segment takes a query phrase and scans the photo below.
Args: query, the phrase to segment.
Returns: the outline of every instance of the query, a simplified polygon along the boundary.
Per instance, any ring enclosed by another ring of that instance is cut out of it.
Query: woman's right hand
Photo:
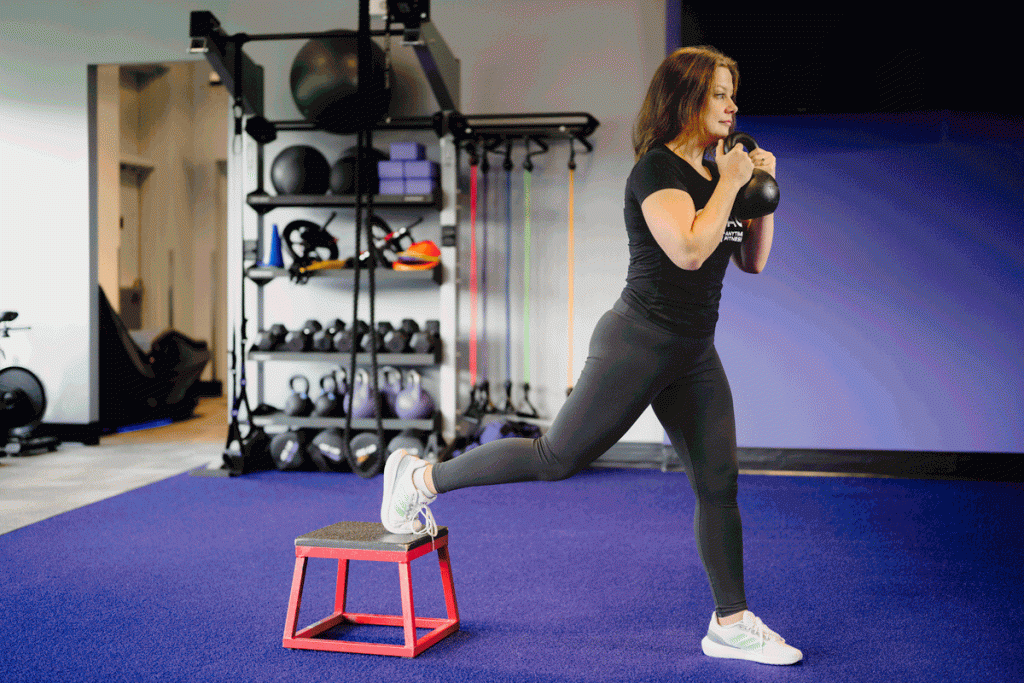
[[[715,154],[715,160],[718,167],[721,181],[734,186],[737,190],[747,183],[751,178],[754,165],[749,156],[740,144],[735,145],[728,153],[724,152],[724,139],[720,139],[717,144]]]

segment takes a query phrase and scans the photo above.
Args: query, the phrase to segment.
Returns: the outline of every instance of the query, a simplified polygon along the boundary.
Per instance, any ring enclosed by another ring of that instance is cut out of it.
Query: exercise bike
[[[0,455],[27,455],[35,452],[56,450],[60,442],[55,436],[33,436],[33,432],[39,425],[46,408],[46,397],[42,383],[35,374],[25,368],[16,365],[0,368]],[[9,338],[11,331],[31,329],[28,327],[13,327],[9,324],[18,317],[18,313],[11,311],[0,312],[0,339]],[[0,363],[7,361],[0,345]]]

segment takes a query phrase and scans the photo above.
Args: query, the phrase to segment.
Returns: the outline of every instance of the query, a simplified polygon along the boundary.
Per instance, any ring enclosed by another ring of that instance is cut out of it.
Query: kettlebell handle
[[[338,386],[334,373],[328,373],[322,376],[319,381],[320,387],[323,393],[332,394],[336,394]]]
[[[755,168],[752,172],[751,179],[740,189],[733,206],[732,215],[739,220],[745,220],[757,218],[773,213],[778,206],[780,194],[778,184],[772,175],[761,169]],[[729,135],[724,142],[724,151],[728,152],[737,144],[741,144],[747,149],[748,153],[758,148],[756,141],[749,134],[737,131]]]
[[[309,394],[310,384],[308,378],[302,375],[295,375],[289,380],[289,385],[293,392],[305,396]],[[302,382],[306,388],[298,392],[295,387],[295,383],[297,380]]]
[[[343,367],[335,368],[332,373],[335,383],[335,393],[339,394],[348,393],[348,373]]]
[[[748,152],[758,148],[756,141],[749,134],[738,131],[731,134],[725,139],[724,146],[724,151],[728,152],[737,144],[741,144],[746,148]]]

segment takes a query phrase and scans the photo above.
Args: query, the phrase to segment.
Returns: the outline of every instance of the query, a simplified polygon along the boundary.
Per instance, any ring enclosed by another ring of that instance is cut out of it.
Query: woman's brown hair
[[[637,160],[655,145],[672,141],[682,133],[694,135],[701,124],[700,116],[709,95],[716,68],[720,66],[727,67],[733,76],[734,97],[740,83],[736,62],[711,46],[679,48],[665,59],[654,74],[633,130],[633,146]]]

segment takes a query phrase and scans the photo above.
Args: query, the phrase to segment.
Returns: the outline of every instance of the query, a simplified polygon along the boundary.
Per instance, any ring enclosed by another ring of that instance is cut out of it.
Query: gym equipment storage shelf
[[[356,203],[356,195],[279,195],[275,196],[254,192],[247,196],[247,204],[256,211],[264,212],[279,208],[327,208],[354,207]],[[373,205],[378,208],[419,207],[441,208],[441,193],[437,192],[432,195],[373,195]]]
[[[283,361],[341,363],[348,364],[350,359],[350,352],[321,352],[315,351],[309,352],[287,351],[250,351],[248,357],[249,361]],[[441,361],[441,349],[439,348],[433,353],[420,354],[416,353],[377,353],[378,364],[384,366],[406,367],[439,365]],[[356,366],[367,366],[371,364],[371,353],[357,353]]]
[[[333,428],[344,429],[346,420],[345,416],[339,417],[294,417],[278,413],[260,416],[253,416],[252,423],[257,426],[287,426],[297,428],[313,428],[320,429]],[[432,418],[417,420],[407,420],[395,418],[383,418],[383,427],[384,431],[401,431],[407,429],[417,429],[425,431],[432,431],[439,430],[439,414],[435,413]],[[376,430],[377,424],[376,418],[358,419],[352,418],[352,431],[369,431]]]
[[[376,268],[375,275],[377,284],[387,286],[406,284],[434,283],[440,285],[443,281],[442,267],[436,267],[428,270],[416,271],[397,271],[385,268]],[[246,269],[247,277],[258,284],[263,284],[279,277],[290,277],[290,272],[287,268],[266,266],[253,266]],[[304,274],[311,278],[329,278],[344,280],[339,284],[348,285],[346,278],[354,278],[354,269],[340,268],[332,269],[314,270]],[[364,285],[369,277],[365,268],[361,272],[361,278]]]

